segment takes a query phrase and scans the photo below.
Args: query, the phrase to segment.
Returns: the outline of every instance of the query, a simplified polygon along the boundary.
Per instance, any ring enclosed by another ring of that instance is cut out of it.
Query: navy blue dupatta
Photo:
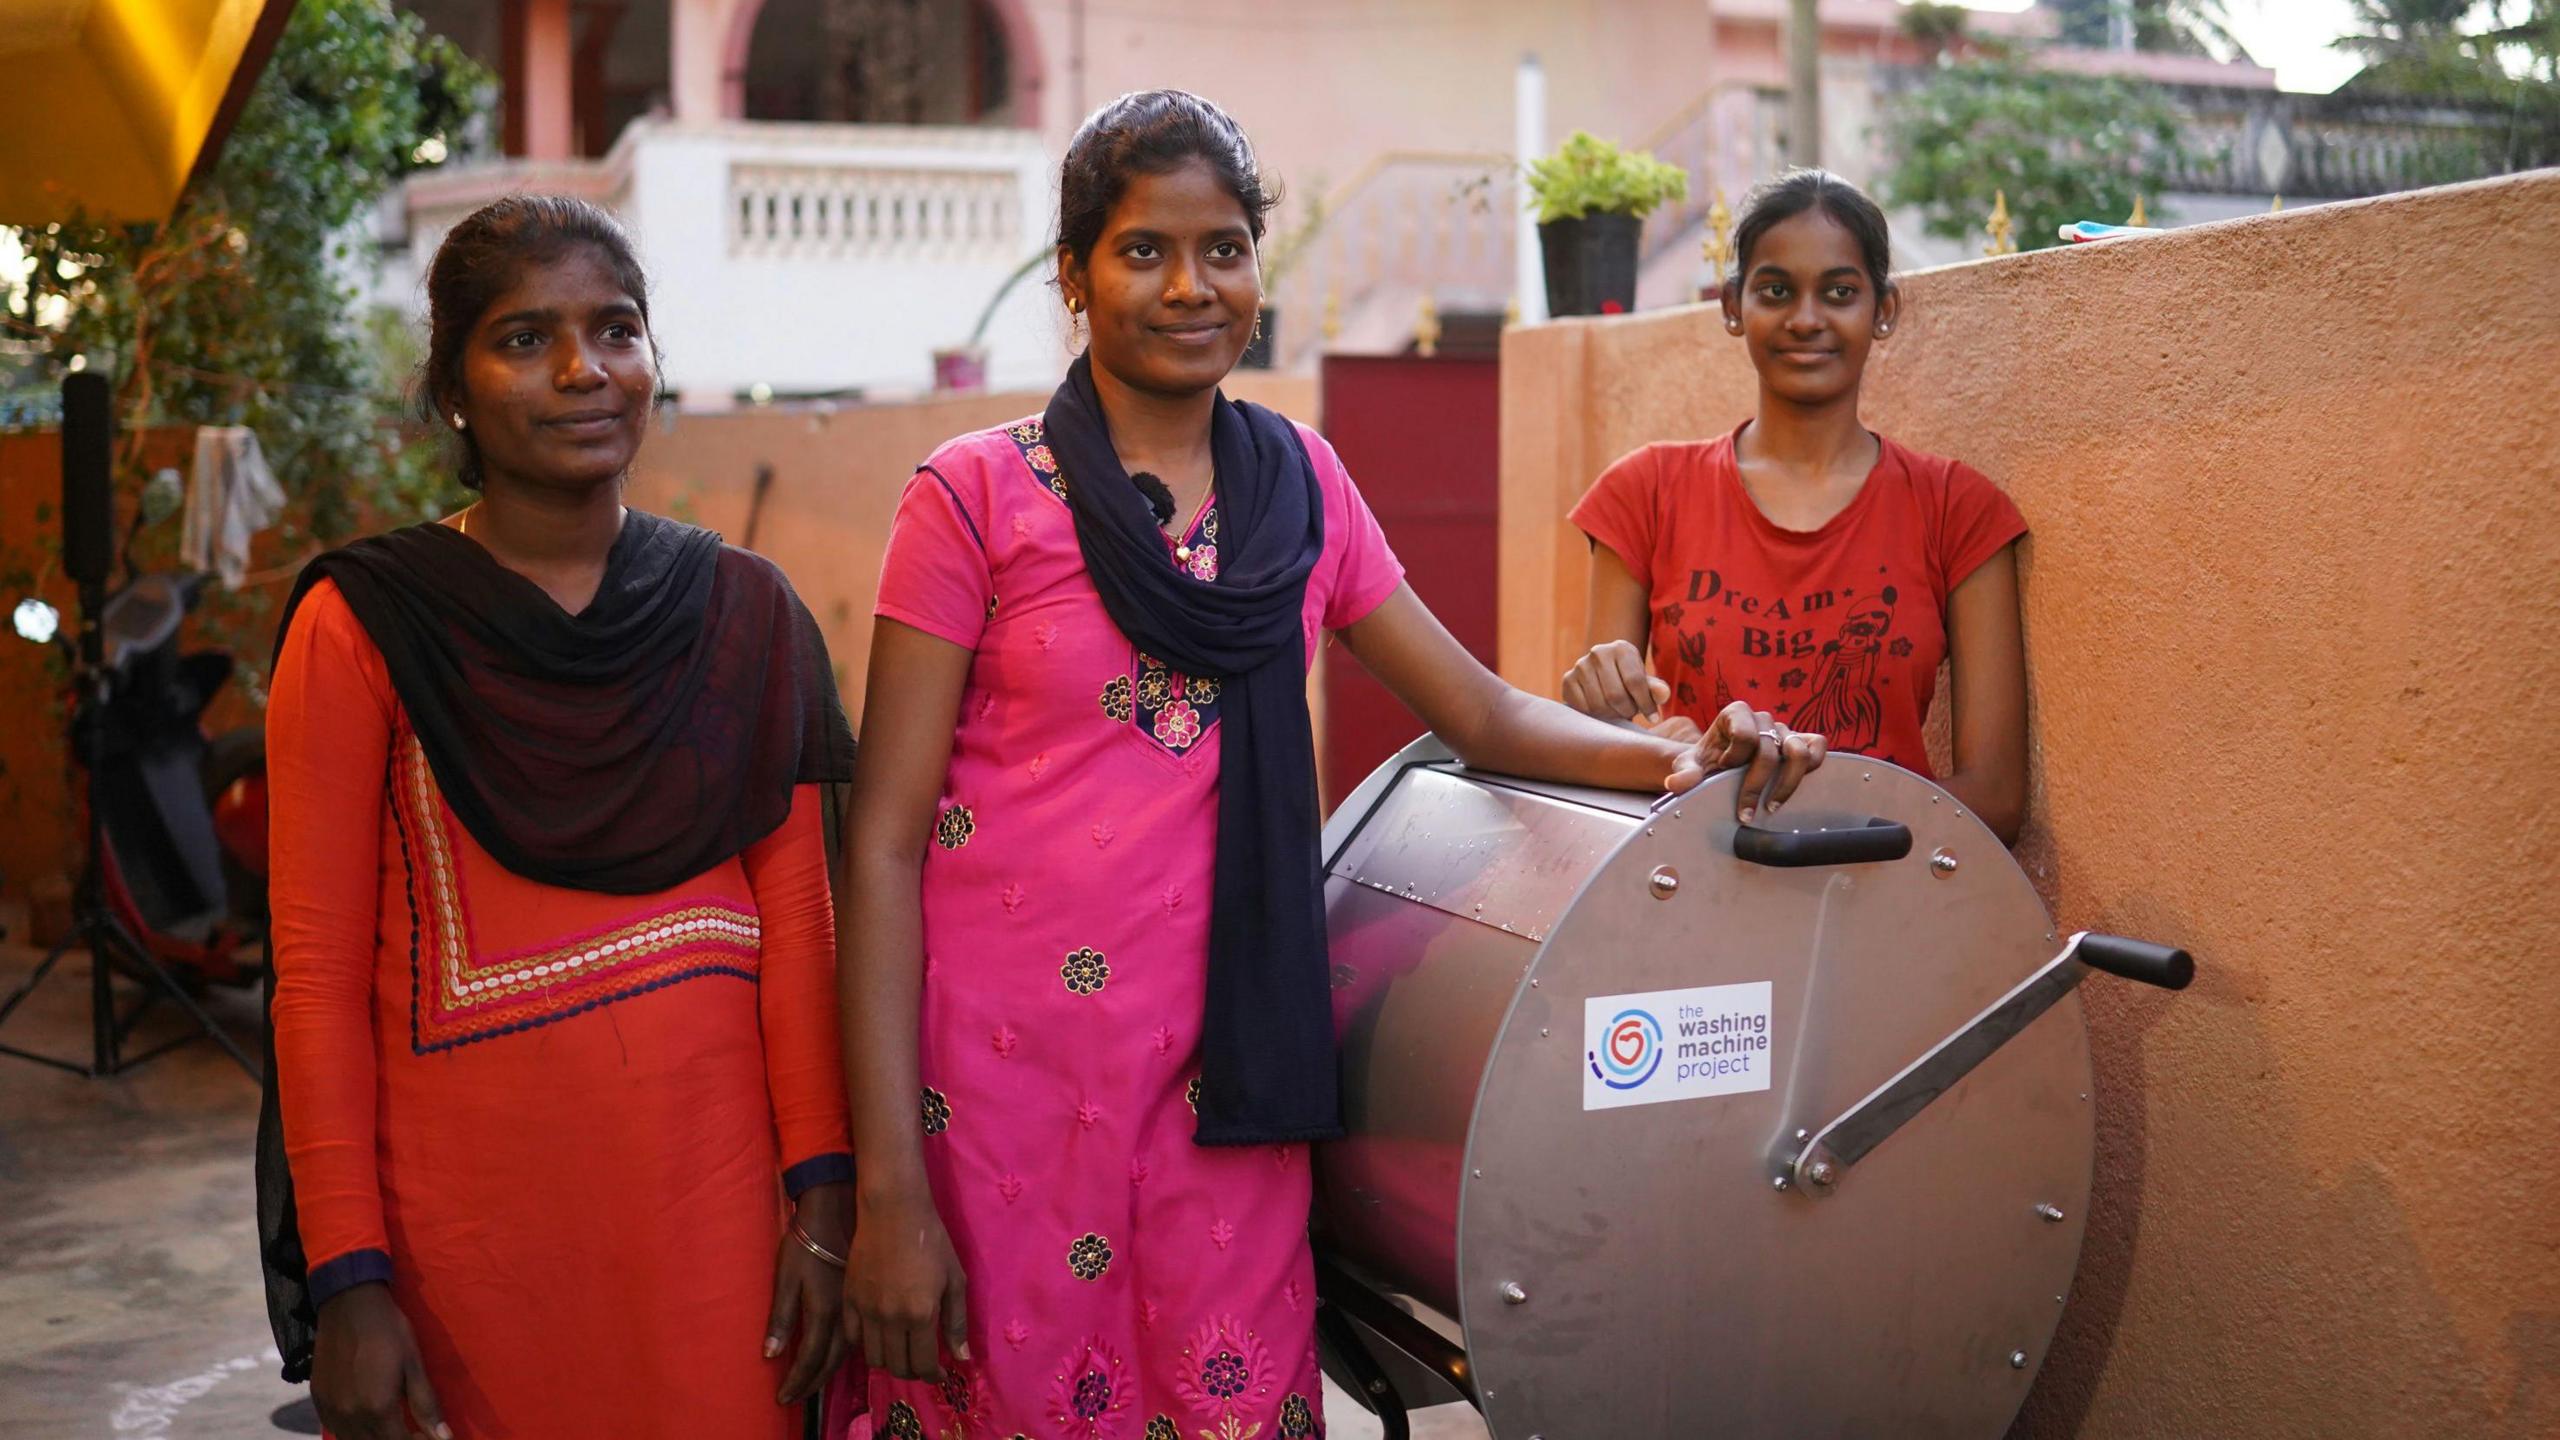
[[[1342,1133],[1318,847],[1320,828],[1312,729],[1305,698],[1304,595],[1323,546],[1323,509],[1312,461],[1293,423],[1264,407],[1218,398],[1211,437],[1222,531],[1218,577],[1204,582],[1171,563],[1154,512],[1116,454],[1086,357],[1078,357],[1045,411],[1045,437],[1064,474],[1080,550],[1108,614],[1134,645],[1184,673],[1216,677],[1222,685],[1223,739],[1196,1142],[1207,1146],[1321,1141]]]

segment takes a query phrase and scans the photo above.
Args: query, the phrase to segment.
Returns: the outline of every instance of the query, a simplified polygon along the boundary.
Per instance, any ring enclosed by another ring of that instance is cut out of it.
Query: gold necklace
[[[1196,526],[1202,513],[1215,501],[1216,473],[1213,465],[1211,482],[1192,518],[1192,524]],[[1176,543],[1174,554],[1177,562],[1187,566],[1192,554],[1192,547],[1182,541],[1182,537],[1190,533],[1188,528],[1175,537]]]

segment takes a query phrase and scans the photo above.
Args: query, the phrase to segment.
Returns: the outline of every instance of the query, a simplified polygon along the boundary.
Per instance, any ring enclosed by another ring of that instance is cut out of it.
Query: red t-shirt
[[[1826,735],[1833,750],[1866,754],[1930,775],[1922,730],[1946,648],[1946,600],[1958,584],[2028,529],[2016,506],[1982,474],[1958,462],[1917,452],[1881,436],[1879,459],[1852,503],[1816,531],[1789,531],[1770,522],[1747,493],[1734,458],[1737,431],[1713,440],[1648,444],[1611,465],[1570,513],[1572,521],[1596,542],[1611,548],[1650,595],[1649,657],[1652,671],[1674,688],[1670,711],[1703,723],[1736,698],[1792,727]]]

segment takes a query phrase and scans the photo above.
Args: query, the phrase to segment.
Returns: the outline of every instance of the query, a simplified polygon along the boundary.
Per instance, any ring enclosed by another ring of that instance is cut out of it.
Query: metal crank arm
[[[2084,931],[2074,934],[2055,957],[1965,1025],[1813,1135],[1791,1159],[1781,1157],[1777,1188],[1797,1188],[1818,1196],[1829,1194],[1851,1167],[2077,987],[2092,969],[2171,990],[2183,990],[2193,979],[2194,963],[2186,951],[2139,940]]]

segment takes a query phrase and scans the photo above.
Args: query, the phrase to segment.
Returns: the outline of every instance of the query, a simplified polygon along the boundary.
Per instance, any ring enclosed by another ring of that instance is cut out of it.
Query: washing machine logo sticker
[[[1652,1013],[1641,1008],[1627,1008],[1611,1018],[1597,1047],[1586,1055],[1592,1074],[1611,1090],[1623,1091],[1636,1089],[1651,1079],[1660,1068],[1663,1053],[1661,1025]]]
[[[1675,990],[1585,998],[1583,1108],[1589,1111],[1770,1090],[1779,1034],[1773,1022],[1771,982],[1759,981]]]

